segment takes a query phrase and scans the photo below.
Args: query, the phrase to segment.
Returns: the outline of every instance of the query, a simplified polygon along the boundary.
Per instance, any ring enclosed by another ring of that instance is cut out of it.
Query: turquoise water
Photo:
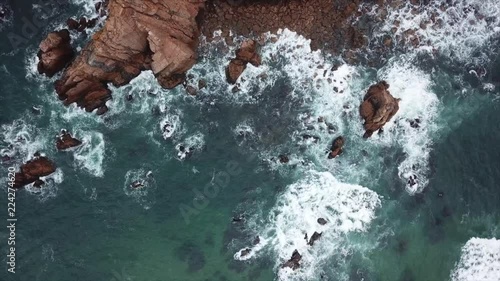
[[[463,255],[460,251],[472,237],[488,239],[500,237],[500,191],[498,187],[500,168],[498,81],[498,34],[491,25],[484,28],[492,38],[475,48],[459,43],[448,48],[458,53],[471,48],[487,57],[483,65],[489,74],[479,79],[470,73],[464,58],[450,54],[434,57],[412,50],[403,55],[397,53],[380,69],[346,65],[322,75],[338,58],[310,52],[306,39],[284,30],[276,44],[268,43],[262,51],[264,65],[260,68],[249,67],[243,77],[240,92],[236,93],[224,82],[224,66],[232,50],[222,42],[202,43],[199,62],[190,73],[208,81],[208,88],[191,98],[180,88],[171,91],[161,90],[150,73],[144,73],[124,88],[114,89],[109,112],[101,118],[72,107],[66,109],[56,98],[51,81],[34,72],[36,46],[46,32],[61,24],[70,15],[85,13],[84,1],[49,12],[51,25],[43,27],[21,47],[14,50],[6,43],[1,44],[0,91],[1,148],[16,153],[13,162],[3,164],[5,175],[9,166],[17,167],[37,151],[42,151],[57,163],[58,171],[39,192],[29,188],[17,193],[17,268],[15,276],[0,270],[0,280],[127,280],[138,281],[175,280],[363,280],[404,281],[476,280],[450,278]],[[399,113],[382,134],[364,141],[357,108],[366,88],[380,79],[388,80],[392,94],[402,99]],[[55,135],[64,127],[84,141],[84,146],[67,152],[56,152]],[[39,13],[26,2],[16,4],[14,22],[2,31],[2,36],[22,30],[21,17]],[[303,254],[302,269],[293,273],[280,271],[279,266],[296,248]],[[347,140],[344,155],[328,161],[325,151],[338,134]],[[304,232],[310,235],[321,228],[314,222],[320,214],[328,218],[322,237],[313,248],[305,245]],[[178,124],[172,138],[164,139],[161,129],[165,120]],[[180,161],[176,147],[182,144],[196,149],[192,157]],[[147,187],[140,191],[130,190],[130,183],[138,179],[146,179]],[[406,185],[408,174],[418,174],[419,185],[416,189]],[[252,247],[252,257],[242,261],[236,254],[245,247]],[[421,128],[411,128],[408,120],[421,118]],[[290,157],[289,164],[282,164],[276,159],[281,153]],[[497,269],[499,261],[493,256],[488,265]],[[2,250],[6,245],[7,235],[0,232]],[[130,92],[135,97],[131,103],[124,99]],[[257,235],[261,241],[257,246],[251,246]],[[41,107],[41,114],[33,112],[32,106]],[[319,137],[315,143],[304,135]],[[76,44],[83,44],[86,38],[79,38]],[[21,134],[26,141],[15,141]],[[334,93],[334,86],[344,92]],[[317,122],[321,115],[327,122]]]

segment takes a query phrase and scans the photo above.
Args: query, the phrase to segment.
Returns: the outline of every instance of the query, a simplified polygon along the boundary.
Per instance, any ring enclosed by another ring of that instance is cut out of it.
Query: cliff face
[[[125,85],[144,70],[152,69],[162,87],[172,88],[182,82],[184,73],[194,65],[196,58],[196,48],[198,43],[199,31],[196,19],[206,0],[180,0],[176,1],[136,0],[114,0],[109,2],[108,9],[109,16],[102,30],[96,33],[90,42],[64,72],[60,80],[56,81],[56,91],[59,97],[67,105],[75,103],[89,111],[98,110],[98,115],[106,112],[105,102],[112,97],[106,86],[107,82],[117,86]]]

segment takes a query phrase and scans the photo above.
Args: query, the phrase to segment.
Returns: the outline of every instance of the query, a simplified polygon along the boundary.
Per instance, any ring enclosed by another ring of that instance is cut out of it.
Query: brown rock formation
[[[399,99],[395,99],[388,90],[389,86],[384,80],[374,85],[370,86],[367,93],[364,98],[363,102],[360,107],[360,115],[365,121],[364,126],[365,130],[364,138],[368,138],[376,131],[382,128],[396,113],[399,109]]]
[[[344,145],[345,141],[343,137],[342,136],[338,136],[333,142],[332,146],[328,155],[328,159],[332,159],[336,157],[342,153],[342,149]]]
[[[71,39],[69,35],[69,31],[65,29],[57,32],[53,32],[49,33],[47,37],[43,40],[39,46],[40,50],[37,55],[40,60],[37,67],[40,74],[45,74],[50,77],[54,76],[58,72],[64,69],[65,66],[72,60],[74,56],[74,52],[71,43]]]
[[[292,256],[288,261],[283,264],[282,264],[281,268],[289,267],[290,268],[293,270],[295,270],[299,268],[300,267],[300,263],[299,263],[302,258],[302,257],[297,250],[295,250],[292,255]]]
[[[126,84],[144,70],[151,69],[162,86],[166,88],[173,88],[184,80],[184,74],[195,62],[196,57],[195,50],[198,42],[199,32],[196,20],[200,9],[204,6],[204,0],[157,1],[153,0],[138,1],[134,0],[115,0],[109,2],[107,7],[109,15],[103,29],[95,34],[92,40],[84,49],[78,57],[66,70],[60,80],[56,82],[56,91],[59,97],[66,105],[75,103],[90,112],[96,109],[102,114],[106,112],[105,102],[111,98],[110,92],[107,88],[107,83],[111,83],[116,86],[121,86]]]
[[[236,58],[231,60],[226,70],[227,79],[230,84],[235,84],[240,75],[244,72],[248,63],[250,63],[256,67],[260,66],[261,62],[260,56],[257,52],[257,42],[253,40],[247,40],[242,43],[240,48],[236,52]]]
[[[208,1],[203,21],[202,31],[209,39],[215,31],[222,30],[223,36],[227,36],[230,30],[242,36],[259,35],[269,31],[274,34],[278,29],[285,28],[295,31],[312,40],[311,44],[314,50],[322,47],[340,54],[344,49],[359,48],[365,44],[365,38],[361,31],[350,24],[349,19],[357,14],[361,0],[289,0],[285,1],[275,0],[241,0],[237,1],[217,0]]]
[[[56,141],[56,146],[58,150],[64,150],[81,145],[82,143],[81,141],[77,139],[72,137],[70,133],[69,134],[66,130],[62,130],[60,135],[59,136]]]
[[[44,183],[39,177],[44,177],[49,175],[55,172],[56,168],[55,164],[45,157],[37,157],[32,160],[28,161],[26,164],[22,165],[19,172],[15,174],[15,181],[13,187],[19,189],[26,185],[36,182],[37,187]]]

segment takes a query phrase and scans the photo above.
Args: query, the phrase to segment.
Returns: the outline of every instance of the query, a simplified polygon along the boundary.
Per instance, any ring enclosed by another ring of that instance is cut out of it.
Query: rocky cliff
[[[107,111],[105,102],[111,98],[111,94],[107,87],[107,83],[119,86],[126,84],[144,70],[151,69],[162,86],[166,88],[172,88],[182,82],[185,73],[195,63],[199,32],[197,17],[204,4],[204,0],[158,1],[154,0],[110,0],[108,6],[108,18],[103,28],[93,36],[92,41],[84,48],[76,59],[70,64],[56,84],[56,91],[59,97],[67,105],[75,102],[81,107],[90,112],[98,109],[97,113],[101,114]]]

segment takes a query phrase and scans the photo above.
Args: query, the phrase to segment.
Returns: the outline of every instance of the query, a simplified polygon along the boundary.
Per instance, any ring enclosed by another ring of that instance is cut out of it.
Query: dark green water
[[[473,237],[492,239],[500,237],[500,145],[498,87],[490,90],[485,85],[498,83],[498,43],[477,49],[488,55],[488,75],[480,79],[468,74],[463,62],[450,55],[431,59],[416,54],[396,55],[380,70],[346,65],[322,78],[323,69],[330,69],[335,58],[309,52],[305,39],[285,31],[277,43],[266,45],[262,51],[264,66],[259,69],[249,68],[243,78],[241,91],[234,94],[224,80],[224,66],[232,52],[219,41],[200,47],[200,61],[190,73],[207,80],[209,87],[193,98],[186,95],[183,89],[161,90],[150,73],[143,74],[126,87],[114,91],[109,113],[102,117],[65,107],[56,99],[51,80],[37,75],[33,69],[37,45],[45,33],[58,26],[70,15],[85,13],[82,4],[53,7],[47,2],[51,25],[43,26],[15,51],[7,40],[0,43],[0,116],[1,130],[0,149],[13,154],[13,160],[2,164],[4,186],[8,167],[18,167],[36,151],[42,151],[57,163],[58,173],[40,193],[25,190],[17,193],[16,275],[0,269],[0,280],[103,280],[159,281],[246,280],[327,280],[434,281],[449,280],[461,257],[461,248]],[[399,113],[383,133],[367,141],[362,139],[362,125],[356,110],[367,87],[381,79],[388,80],[392,94],[402,99]],[[22,17],[32,18],[40,10],[33,10],[29,0],[13,3],[14,22],[2,31],[2,39],[11,33],[22,34]],[[84,145],[72,151],[58,152],[55,147],[55,136],[64,127],[84,141]],[[290,256],[295,247],[301,250],[304,268],[294,273],[283,273],[278,266]],[[314,222],[321,212],[330,220],[315,247],[308,247],[302,237],[319,229]],[[325,150],[337,135],[343,135],[347,142],[344,154],[335,160],[326,159]],[[254,247],[255,255],[243,262],[234,258],[236,252],[251,245],[257,235],[261,237],[261,249]],[[161,131],[162,121],[177,119],[178,126],[172,138],[164,139]],[[194,156],[185,160],[178,160],[176,146],[181,144],[195,148]],[[417,174],[421,184],[416,191],[406,184],[408,174]],[[140,191],[130,190],[130,183],[137,179],[147,179],[147,187]],[[0,238],[2,251],[6,253],[7,233],[1,231]],[[289,155],[290,163],[283,165],[275,159],[281,154]],[[411,128],[408,120],[421,118],[421,128]],[[5,222],[7,205],[6,193],[1,194],[6,209],[0,216]],[[304,135],[320,137],[316,143],[305,140]],[[491,266],[498,269],[498,256],[492,256]],[[32,106],[42,107],[41,115],[32,111]],[[124,97],[131,92],[134,102],[127,102]],[[329,125],[317,121],[319,116],[325,117]],[[263,71],[269,76],[265,80],[258,77]],[[87,38],[78,38],[76,44],[83,44]],[[232,218],[241,216],[242,222],[233,222]],[[205,187],[211,196],[202,197]],[[333,86],[344,92],[334,93]]]

